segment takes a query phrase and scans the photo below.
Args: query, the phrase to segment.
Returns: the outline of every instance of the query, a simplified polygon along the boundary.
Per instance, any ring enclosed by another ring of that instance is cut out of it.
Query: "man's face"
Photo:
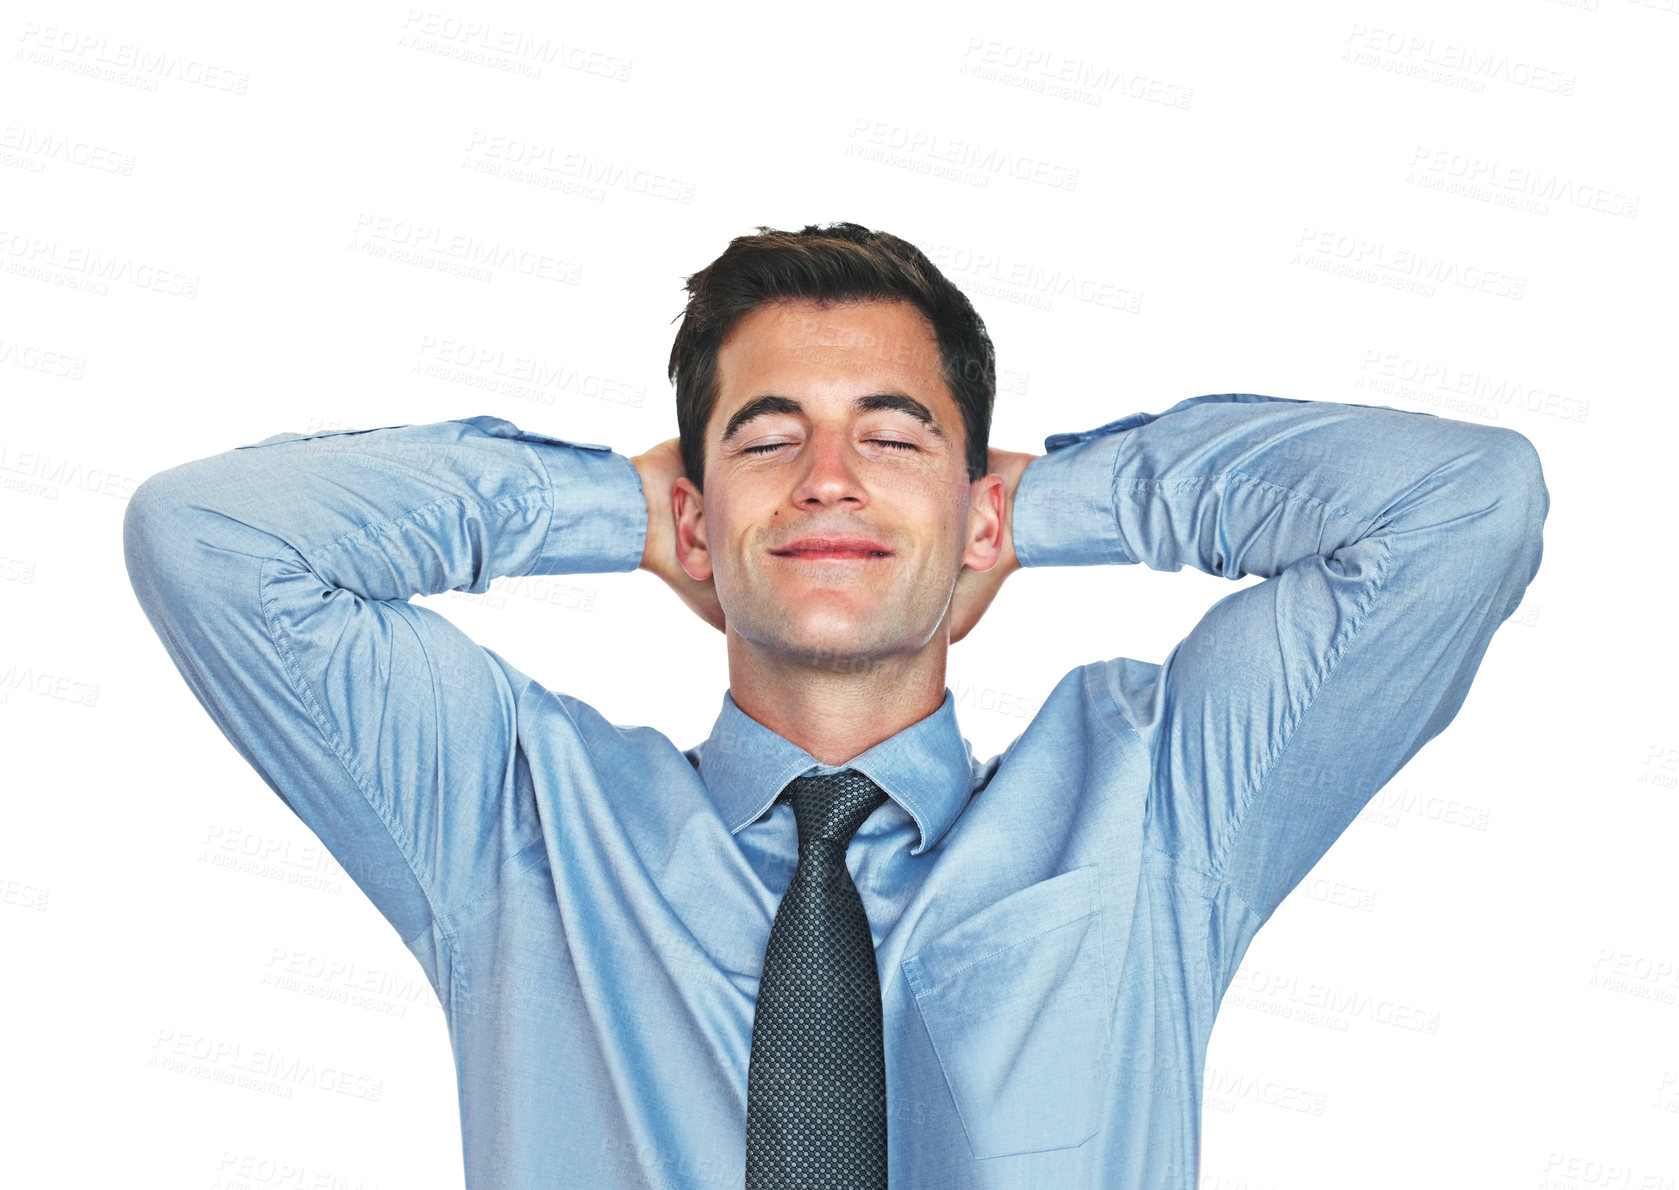
[[[987,484],[966,478],[964,423],[941,375],[937,339],[925,315],[907,302],[850,303],[825,309],[807,301],[764,305],[739,322],[718,352],[719,394],[705,432],[705,495],[697,505],[690,486],[680,514],[678,555],[691,578],[713,578],[730,630],[790,663],[817,666],[918,652],[941,632],[958,573],[965,563],[986,570],[998,556],[982,509],[974,504]]]

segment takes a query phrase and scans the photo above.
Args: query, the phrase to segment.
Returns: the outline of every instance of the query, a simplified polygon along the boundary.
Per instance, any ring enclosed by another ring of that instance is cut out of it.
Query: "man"
[[[1193,1187],[1204,1057],[1217,1005],[1254,933],[1367,801],[1458,710],[1489,641],[1536,572],[1548,499],[1533,448],[1514,432],[1381,408],[1224,393],[1048,439],[1043,456],[991,450],[992,346],[971,306],[920,253],[895,237],[843,224],[743,237],[688,282],[690,301],[671,356],[681,435],[630,460],[599,446],[528,433],[497,417],[273,438],[160,473],[135,492],[124,529],[127,564],[140,602],[198,699],[248,761],[340,860],[421,962],[444,1007],[457,1061],[468,1186]],[[631,570],[639,564],[725,634],[731,680],[710,738],[684,753],[655,729],[615,727],[579,699],[553,692],[408,598],[448,590],[483,592],[497,576]],[[1073,669],[1006,753],[978,764],[957,729],[945,658],[1019,566],[1130,564],[1264,578],[1218,603],[1160,666],[1119,658]]]

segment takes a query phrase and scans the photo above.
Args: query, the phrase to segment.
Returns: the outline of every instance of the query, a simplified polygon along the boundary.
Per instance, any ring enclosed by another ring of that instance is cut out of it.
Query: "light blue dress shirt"
[[[1218,1004],[1255,932],[1376,791],[1456,714],[1491,637],[1537,571],[1548,497],[1534,448],[1517,432],[1377,407],[1223,393],[1046,440],[1014,498],[1014,545],[1023,566],[1122,564],[1264,577],[1217,603],[1160,665],[1115,657],[1070,670],[1004,754],[978,762],[960,732],[949,688],[938,710],[841,766],[827,766],[741,712],[727,692],[709,738],[685,752],[655,728],[612,724],[581,700],[547,688],[409,597],[452,590],[484,593],[496,577],[631,571],[643,555],[646,505],[633,464],[605,447],[529,433],[498,417],[271,438],[153,475],[131,497],[124,527],[125,561],[140,603],[190,688],[235,747],[334,855],[405,941],[441,999],[457,1065],[467,1186],[476,1189],[741,1186],[748,1066],[757,981],[772,918],[796,863],[796,823],[776,794],[799,774],[859,769],[890,794],[852,841],[847,860],[873,928],[884,1009],[891,1185],[902,1189],[1194,1187],[1204,1059]]]

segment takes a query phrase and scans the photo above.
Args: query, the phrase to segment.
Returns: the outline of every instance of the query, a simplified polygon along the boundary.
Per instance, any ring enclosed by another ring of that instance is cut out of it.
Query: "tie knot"
[[[833,840],[843,849],[847,847],[858,828],[886,798],[885,792],[868,777],[854,770],[847,769],[838,773],[795,778],[781,795],[791,802],[795,813],[801,847],[817,839]]]

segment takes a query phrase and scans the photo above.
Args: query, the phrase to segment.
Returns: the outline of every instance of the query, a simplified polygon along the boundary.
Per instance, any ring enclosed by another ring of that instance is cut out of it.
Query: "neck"
[[[726,628],[731,698],[749,717],[805,750],[821,764],[839,766],[940,709],[945,693],[948,631],[943,624],[933,640],[917,653],[875,658],[796,657],[769,653]]]

